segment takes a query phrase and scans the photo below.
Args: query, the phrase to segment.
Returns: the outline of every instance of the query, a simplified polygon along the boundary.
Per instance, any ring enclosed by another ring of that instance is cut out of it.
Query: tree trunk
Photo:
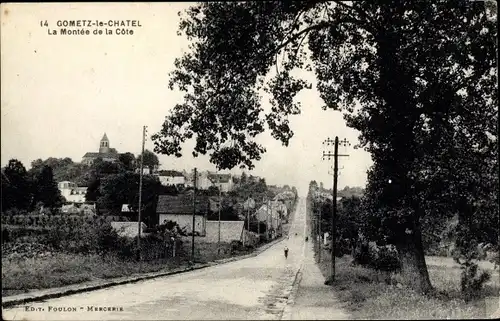
[[[421,231],[417,224],[411,232],[406,235],[406,239],[396,246],[401,260],[401,274],[409,287],[421,293],[428,293],[432,290],[432,286],[430,280],[425,260],[424,251],[422,243]]]

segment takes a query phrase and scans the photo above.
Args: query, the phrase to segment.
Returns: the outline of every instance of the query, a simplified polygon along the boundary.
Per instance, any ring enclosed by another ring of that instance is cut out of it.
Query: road
[[[305,199],[301,198],[297,205],[297,209],[290,230],[290,238],[271,247],[257,256],[225,264],[171,276],[63,297],[2,310],[3,319],[10,320],[161,320],[254,319],[279,319],[283,310],[296,273],[303,259],[304,253],[305,213]],[[283,249],[286,244],[290,250],[288,259],[284,258]],[[99,311],[99,308],[109,307],[119,311]],[[65,309],[70,311],[53,311]]]

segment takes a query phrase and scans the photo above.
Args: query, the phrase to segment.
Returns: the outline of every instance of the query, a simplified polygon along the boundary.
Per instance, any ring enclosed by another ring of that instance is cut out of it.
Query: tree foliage
[[[160,165],[159,160],[156,154],[148,150],[145,150],[143,154],[143,164],[144,168],[148,168],[151,172],[155,169]],[[141,155],[138,155],[137,158],[140,163],[141,157]]]
[[[15,159],[11,159],[6,167],[2,169],[2,212],[9,209],[26,210],[31,210],[35,208],[35,205],[40,204],[52,209],[57,208],[62,204],[63,200],[54,177],[52,169],[49,165],[43,164],[39,164],[28,171],[21,162]]]
[[[123,166],[126,169],[124,170],[133,171],[136,167],[136,160],[135,156],[131,153],[130,152],[126,152],[119,155],[119,161]]]
[[[20,210],[28,210],[32,205],[32,185],[28,174],[23,164],[18,159],[11,159],[7,165],[2,171],[2,212],[8,209],[14,208]]]
[[[45,206],[52,209],[59,208],[63,202],[63,198],[58,188],[57,183],[54,179],[52,168],[47,165],[45,165],[35,173],[33,179],[33,186],[34,200],[33,200],[35,204],[41,202]]]
[[[250,197],[254,199],[256,202],[269,197],[268,192],[269,192],[268,187],[264,178],[260,178],[249,175],[251,176],[242,175],[241,178],[240,183],[231,191],[231,195],[234,195],[246,200]]]
[[[128,204],[134,213],[138,211],[139,197],[139,174],[131,172],[124,172],[122,173],[109,175],[102,179],[99,191],[101,196],[97,199],[100,207],[105,208],[115,213],[121,213],[122,204]],[[142,196],[142,205],[141,210],[143,214],[143,220],[147,225],[157,224],[156,215],[156,204],[159,193],[161,189],[161,184],[156,176],[146,175],[143,177]]]
[[[30,172],[35,172],[39,170],[44,166],[48,166],[52,168],[55,182],[70,181],[75,183],[79,186],[87,186],[89,182],[87,178],[89,169],[88,165],[73,162],[71,158],[56,158],[50,157],[45,160],[39,159],[35,160],[31,163],[31,167]]]
[[[167,117],[160,132],[153,137],[158,152],[180,156],[182,142],[195,137],[194,155],[210,153],[210,160],[220,168],[231,168],[241,165],[251,168],[265,150],[254,138],[264,131],[265,122],[274,138],[287,145],[293,134],[287,117],[300,113],[300,104],[293,98],[309,84],[293,75],[295,69],[313,70],[316,76],[316,87],[327,108],[343,111],[348,126],[360,132],[360,146],[371,153],[374,165],[370,173],[366,201],[371,220],[395,243],[403,259],[403,272],[415,282],[414,287],[427,292],[431,288],[424,260],[422,245],[422,227],[433,213],[440,217],[449,215],[450,211],[437,197],[444,194],[462,216],[461,222],[469,227],[477,213],[475,205],[467,200],[492,190],[482,187],[489,168],[495,168],[491,161],[479,161],[480,157],[495,153],[497,143],[489,138],[488,133],[494,133],[497,120],[496,61],[496,21],[489,21],[481,2],[459,1],[419,2],[381,1],[345,2],[339,1],[201,3],[191,7],[181,21],[180,30],[191,42],[190,51],[176,61],[170,85],[186,93],[184,102],[176,106]],[[264,114],[259,95],[263,90],[271,96],[271,110]],[[443,177],[449,179],[449,188],[441,189],[438,183]],[[475,189],[470,198],[458,196],[471,187]],[[477,171],[482,174],[466,176],[466,172]],[[433,210],[432,201],[437,205]]]

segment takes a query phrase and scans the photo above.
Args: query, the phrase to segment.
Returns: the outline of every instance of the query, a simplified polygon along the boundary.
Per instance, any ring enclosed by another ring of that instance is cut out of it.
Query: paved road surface
[[[303,259],[304,251],[305,211],[305,199],[300,198],[290,232],[290,238],[271,247],[258,256],[204,269],[166,277],[58,298],[3,310],[3,318],[7,320],[146,320],[227,319],[279,319],[285,304],[295,275]],[[100,307],[115,307],[124,311],[95,311]],[[284,259],[283,250],[285,243],[290,250],[288,259]],[[72,312],[58,312],[53,309],[77,309]],[[39,312],[25,311],[28,309],[39,309]],[[87,311],[92,307],[94,311]]]

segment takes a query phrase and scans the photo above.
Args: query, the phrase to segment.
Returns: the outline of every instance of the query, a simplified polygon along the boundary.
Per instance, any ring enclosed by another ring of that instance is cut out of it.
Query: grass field
[[[221,250],[218,254],[217,244],[205,242],[199,238],[195,239],[195,258],[191,258],[191,237],[183,237],[183,245],[177,251],[175,258],[160,259],[149,261],[138,262],[132,259],[124,260],[112,255],[105,256],[76,254],[53,252],[48,255],[43,256],[35,254],[31,247],[23,249],[20,255],[2,255],[2,296],[14,295],[41,289],[53,288],[85,282],[133,275],[141,273],[167,271],[193,263],[204,263],[235,256],[249,254],[254,249],[244,249],[231,253],[230,243],[221,243]],[[288,231],[290,224],[284,224],[284,232]],[[27,245],[36,245],[34,242]]]
[[[187,266],[191,260],[191,245],[190,241],[185,241],[175,258],[161,259],[153,261],[145,261],[140,263],[134,260],[125,260],[112,256],[85,255],[58,253],[53,253],[49,256],[30,258],[2,258],[2,296],[14,295],[40,289],[52,288],[89,281],[134,275],[140,273],[166,271],[183,266]],[[238,255],[244,255],[250,251],[242,251],[231,254],[227,243],[220,244],[224,251],[217,255],[217,244],[195,242],[195,262],[203,263]]]
[[[398,284],[399,275],[383,273],[357,266],[350,265],[351,258],[347,256],[336,260],[336,279],[334,287],[341,301],[345,304],[345,308],[351,315],[353,319],[427,319],[488,318],[499,308],[500,278],[498,269],[493,271],[493,266],[486,262],[481,262],[480,267],[490,270],[492,274],[491,280],[487,283],[483,292],[477,301],[467,303],[461,298],[460,289],[460,268],[451,258],[437,257],[430,257],[426,259],[432,284],[439,294],[432,296],[425,296]],[[325,277],[329,276],[331,267],[329,254],[324,251],[320,267]]]

